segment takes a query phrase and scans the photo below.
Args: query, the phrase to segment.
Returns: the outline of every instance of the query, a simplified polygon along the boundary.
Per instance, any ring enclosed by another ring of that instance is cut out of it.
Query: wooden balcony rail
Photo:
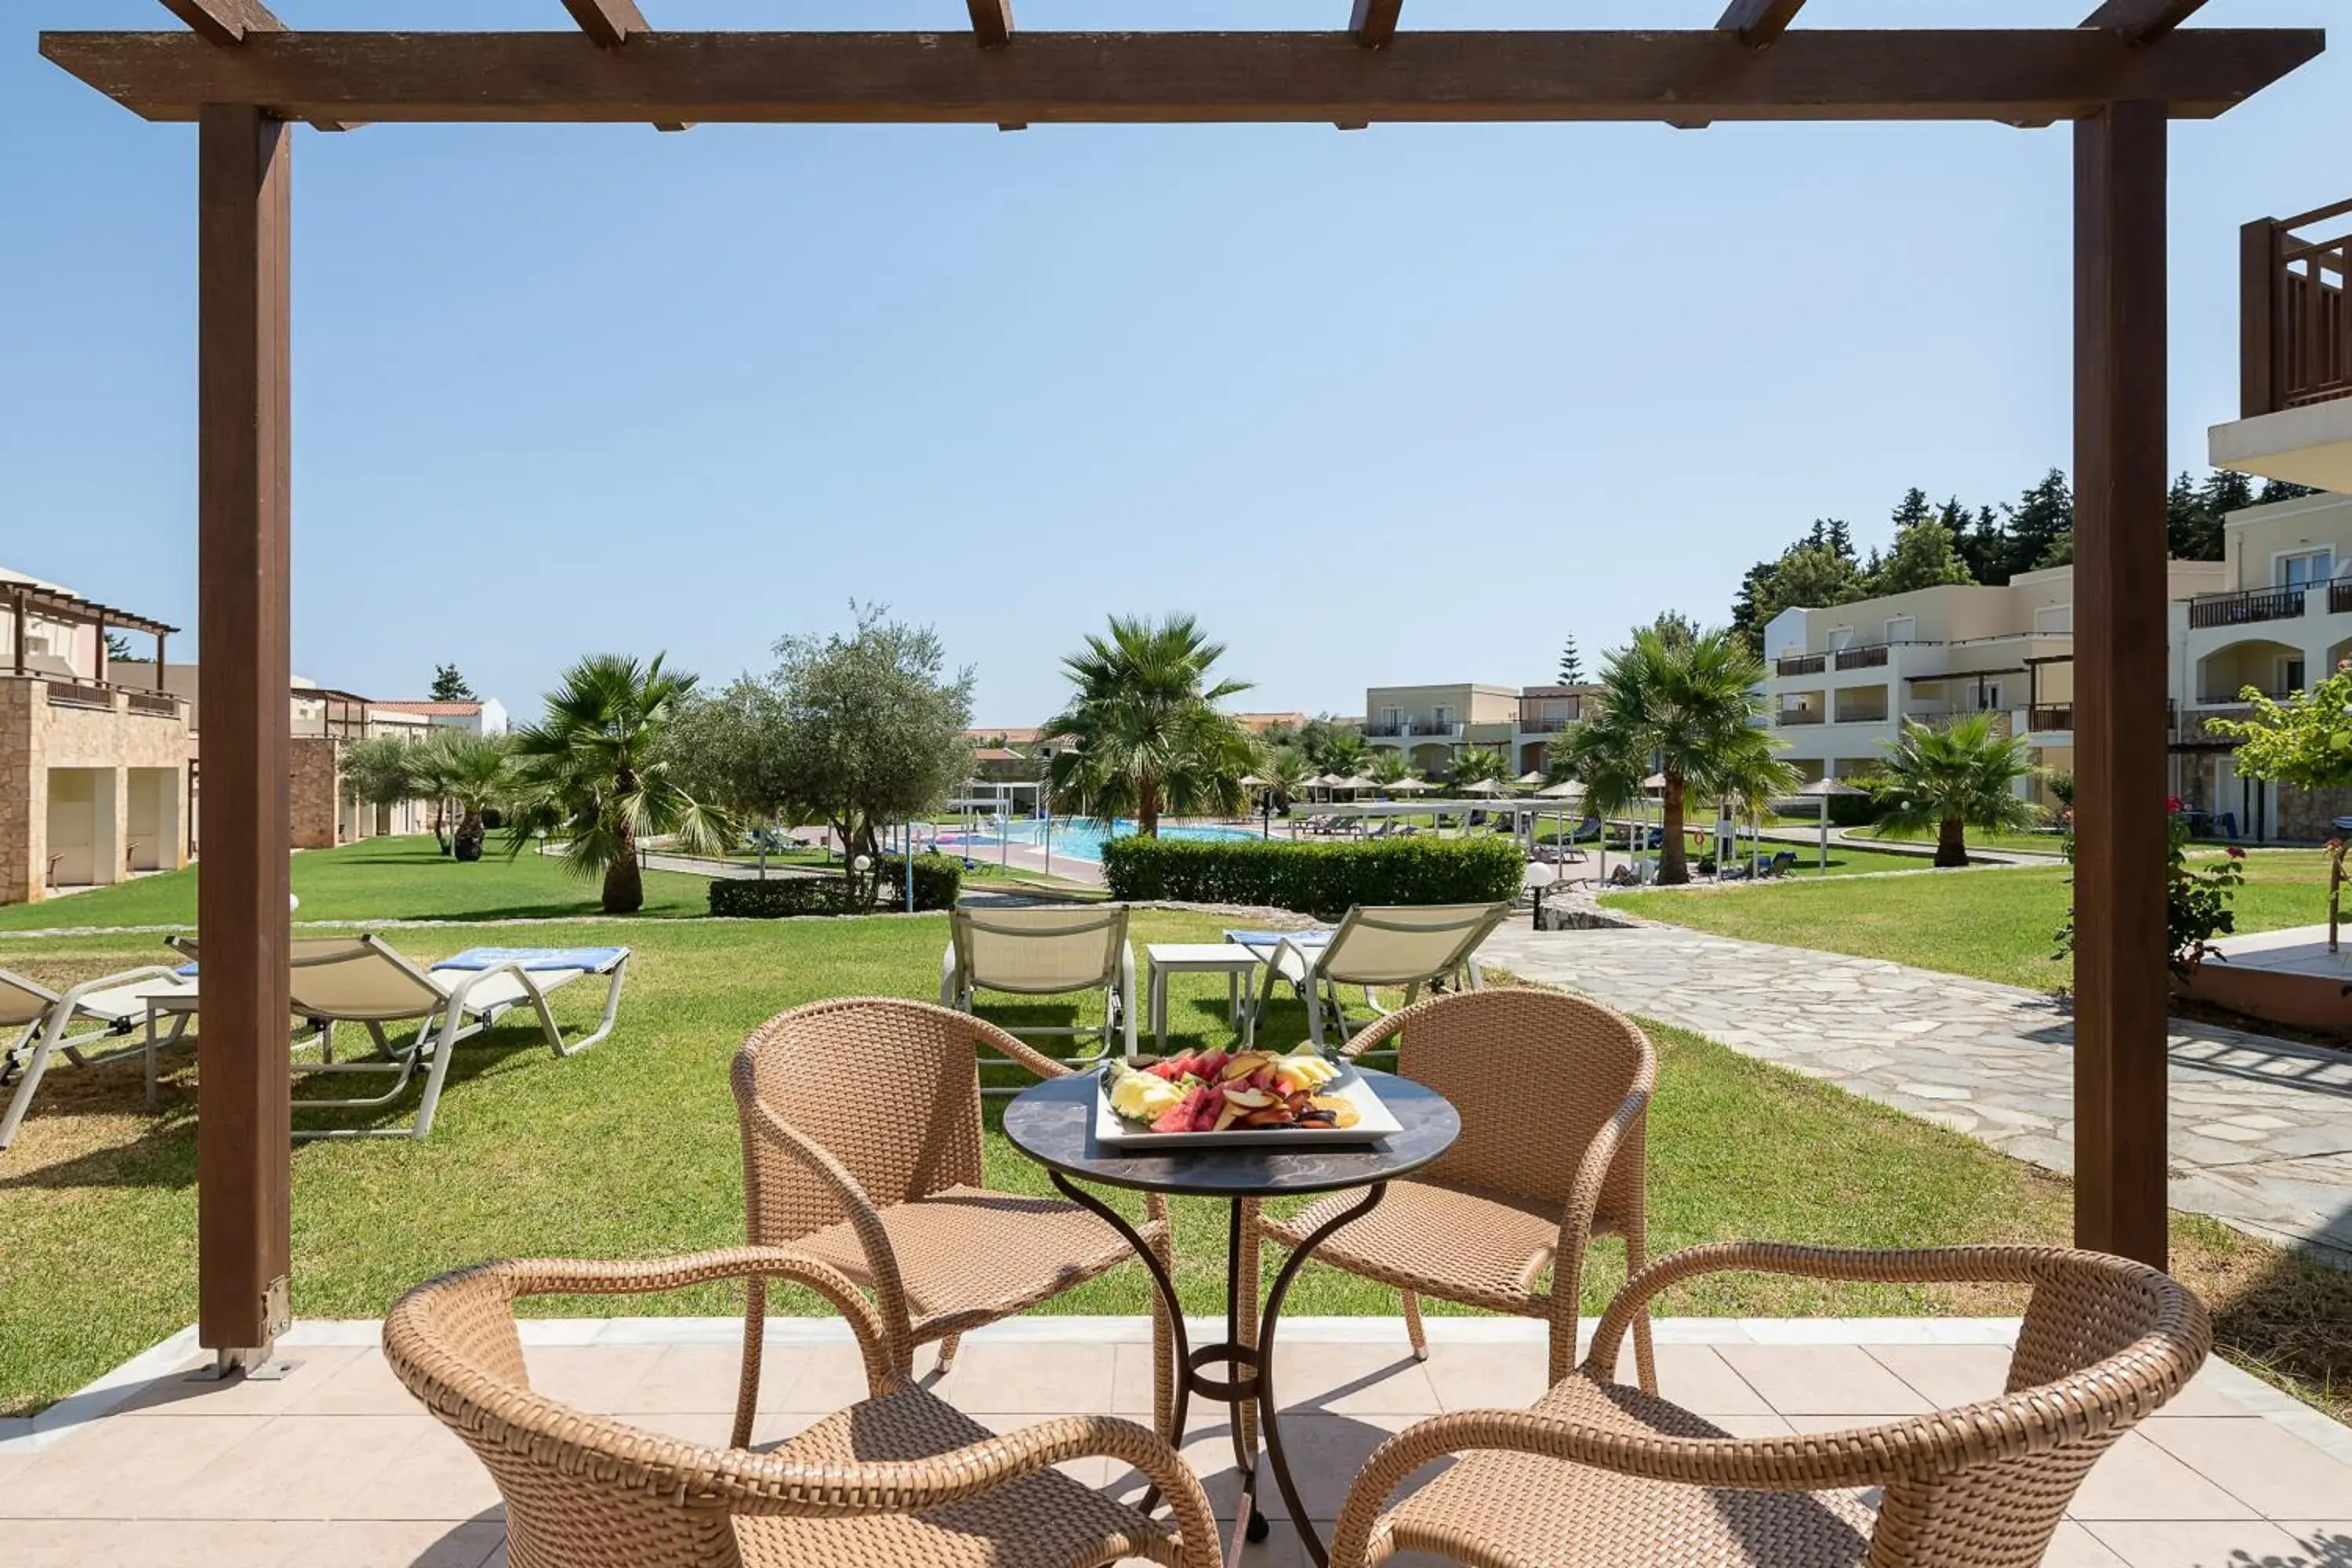
[[[2189,612],[2189,626],[2199,628],[2236,626],[2300,617],[2305,614],[2305,590],[2299,586],[2250,590],[2219,595],[2200,595],[2191,600]]]
[[[1826,667],[1826,656],[1822,654],[1780,657],[1776,662],[1776,673],[1781,677],[1822,674]]]
[[[2352,610],[2352,580],[2332,580],[2328,585],[2328,612],[2332,614],[2345,613]]]
[[[49,706],[110,710],[113,705],[113,690],[106,686],[89,683],[52,679],[47,685],[47,697]]]
[[[1888,644],[1873,644],[1843,648],[1836,651],[1836,668],[1841,670],[1883,666],[1888,662]]]
[[[132,688],[125,689],[129,711],[148,715],[170,718],[177,716],[181,708],[181,699],[168,692]]]
[[[2352,395],[2352,311],[2347,309],[2346,282],[2352,270],[2352,200],[2283,220],[2261,219],[2242,226],[2242,310],[2241,315],[2242,417],[2250,417]],[[2329,226],[2336,231],[2326,237],[2308,238],[2294,231],[2310,226]]]
[[[2071,703],[2036,705],[2030,710],[2029,729],[2037,732],[2058,731],[2071,731],[2074,727],[2074,707]]]

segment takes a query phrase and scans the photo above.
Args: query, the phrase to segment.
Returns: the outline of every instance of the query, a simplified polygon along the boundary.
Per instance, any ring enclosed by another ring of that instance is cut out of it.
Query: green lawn
[[[579,1058],[551,1058],[523,1023],[504,1025],[458,1058],[431,1140],[299,1144],[293,1156],[294,1310],[306,1317],[374,1317],[406,1284],[472,1259],[527,1253],[611,1257],[690,1250],[740,1239],[740,1163],[726,1064],[746,1032],[780,1008],[821,996],[868,993],[925,997],[934,993],[944,918],[761,922],[643,921],[625,932],[636,955],[618,1029]],[[1885,1245],[2062,1237],[2067,1226],[2066,1184],[1961,1138],[1670,1029],[1655,1028],[1663,1068],[1652,1121],[1650,1218],[1654,1249],[1729,1236]],[[143,1111],[137,1067],[56,1072],[0,1170],[0,1415],[38,1408],[194,1317],[194,1098],[183,1058],[160,1117]],[[1669,1299],[1665,1310],[1725,1314],[2013,1310],[2013,1300],[1976,1293],[1729,1278]],[[0,946],[6,963],[57,984],[157,955],[152,938],[111,935],[13,940]],[[1179,1205],[1180,1279],[1191,1310],[1213,1312],[1221,1297],[1223,1212],[1192,1201]],[[2308,1282],[2272,1249],[2184,1221],[2183,1266],[2235,1280]],[[1293,1300],[1306,1313],[1394,1313],[1393,1294],[1349,1277],[1311,1268]],[[1184,1040],[1226,1040],[1221,983],[1189,975],[1175,981],[1172,1015]],[[1056,1311],[1137,1314],[1146,1307],[1144,1275],[1127,1268],[1053,1304]],[[728,1313],[732,1298],[714,1288],[663,1298],[550,1302],[548,1310]],[[404,932],[402,948],[422,961],[478,942],[515,942],[513,928],[462,927]],[[1213,917],[1146,911],[1136,918],[1136,941],[1205,940],[1222,923]],[[1043,1193],[1043,1175],[992,1131],[987,1154],[992,1182]],[[1586,1295],[1596,1309],[1621,1276],[1613,1243],[1597,1247]],[[613,925],[530,927],[532,943],[615,941]],[[1304,1035],[1300,1008],[1286,1002],[1271,1016],[1266,1039],[1286,1045]],[[592,986],[562,993],[560,1009],[574,1023],[593,1012]],[[888,1092],[889,1063],[876,1063],[877,1091]]]
[[[1970,828],[1964,835],[1968,847],[2057,856],[2063,852],[2060,836],[2053,834],[1990,832]],[[1854,832],[1871,838],[1932,845],[1937,837],[1932,832],[1904,832],[1874,825]]]
[[[595,914],[599,906],[599,883],[574,878],[556,858],[531,853],[508,858],[495,836],[483,860],[463,865],[440,855],[431,836],[372,838],[330,850],[299,851],[290,858],[291,884],[304,920],[488,920]],[[0,931],[164,925],[193,926],[195,921],[197,866],[37,903],[0,906]],[[707,879],[647,869],[644,874],[646,916],[668,917],[707,915]]]
[[[2071,868],[2036,867],[1836,884],[1791,883],[1604,895],[1603,903],[1648,918],[1728,936],[1879,958],[2034,988],[2055,989],[2071,984],[2071,962],[2053,959],[2052,935],[2069,906]],[[2253,850],[2245,857],[2245,882],[2233,901],[2238,931],[2256,931],[2316,922],[2326,919],[2326,853],[2315,850]]]

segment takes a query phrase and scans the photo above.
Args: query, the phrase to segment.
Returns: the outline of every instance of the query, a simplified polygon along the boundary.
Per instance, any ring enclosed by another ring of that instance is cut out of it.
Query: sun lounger
[[[381,1109],[399,1097],[421,1065],[427,1068],[425,1092],[410,1128],[297,1129],[294,1136],[323,1138],[409,1136],[420,1140],[429,1135],[456,1044],[486,1029],[510,1008],[529,1005],[537,1015],[545,1044],[558,1057],[572,1056],[606,1037],[615,1021],[631,952],[625,947],[568,949],[474,948],[422,969],[374,934],[293,940],[289,977],[289,1009],[318,1035],[322,1060],[294,1064],[302,1075],[367,1074],[391,1077],[392,1084],[378,1095],[346,1099],[295,1099],[295,1111]],[[607,978],[607,994],[599,1024],[584,1037],[567,1041],[548,1004],[555,990],[591,974]],[[146,996],[154,1012],[174,1015],[173,1041],[201,1007],[200,978],[192,963],[173,975],[182,984]],[[373,1059],[336,1061],[331,1036],[336,1024],[362,1025],[378,1049]],[[384,1026],[414,1023],[416,1035],[404,1043],[394,1041]],[[196,944],[183,940],[173,944],[193,957]]]
[[[1508,901],[1487,904],[1355,907],[1328,932],[1225,931],[1226,941],[1256,952],[1267,967],[1251,1018],[1254,1034],[1262,1027],[1262,1014],[1278,979],[1297,987],[1307,1004],[1309,1041],[1319,1047],[1326,1044],[1326,1007],[1342,1039],[1354,1028],[1340,1002],[1340,985],[1362,985],[1368,1009],[1375,1016],[1386,1015],[1374,995],[1379,987],[1402,987],[1409,1005],[1426,985],[1464,973],[1472,990],[1484,985],[1475,955],[1478,946],[1510,912]]]
[[[0,1038],[8,1031],[21,1032],[0,1054],[0,1088],[15,1080],[5,1109],[0,1111],[0,1150],[10,1144],[54,1057],[60,1054],[76,1066],[101,1066],[143,1054],[147,1058],[151,1103],[153,1097],[154,1015],[147,1005],[146,993],[152,988],[184,984],[167,965],[148,965],[88,981],[59,994],[9,972],[0,971]],[[93,1053],[85,1048],[100,1039],[125,1039],[143,1026],[148,1033],[145,1041]]]
[[[1100,1062],[1108,1055],[1115,1031],[1123,1042],[1124,1054],[1132,1058],[1137,1047],[1134,960],[1128,940],[1129,910],[1123,904],[1096,904],[979,910],[960,907],[950,910],[950,939],[941,958],[940,1005],[976,1016],[975,994],[983,990],[1028,997],[1101,991],[1104,995],[1104,1022],[1095,1025],[997,1026],[1016,1037],[1097,1037],[1093,1050],[1067,1059],[1076,1068]],[[1005,1097],[1022,1086],[984,1087],[986,1095]],[[983,1055],[982,1067],[1013,1065]]]

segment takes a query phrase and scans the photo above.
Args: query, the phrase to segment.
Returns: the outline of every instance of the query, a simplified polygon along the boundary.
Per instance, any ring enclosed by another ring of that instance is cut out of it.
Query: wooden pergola
[[[289,203],[291,121],[331,131],[393,122],[885,123],[1278,122],[1654,121],[1689,129],[1728,121],[1983,121],[2030,128],[2073,122],[2076,562],[2076,1239],[2160,1265],[2166,1257],[2165,605],[2167,126],[2221,114],[2319,53],[2318,30],[2179,29],[2202,0],[2107,0],[2076,29],[1841,31],[1792,27],[1804,0],[1734,0],[1712,30],[1401,32],[1402,0],[1355,0],[1347,29],[1326,32],[1018,33],[1008,0],[969,0],[971,32],[656,32],[631,0],[562,0],[571,29],[502,33],[289,32],[257,0],[163,0],[186,30],[45,33],[46,58],[145,119],[198,123],[200,672],[207,782],[200,919],[206,968],[199,1163],[200,1337],[227,1369],[264,1359],[289,1319],[288,742],[289,542]]]

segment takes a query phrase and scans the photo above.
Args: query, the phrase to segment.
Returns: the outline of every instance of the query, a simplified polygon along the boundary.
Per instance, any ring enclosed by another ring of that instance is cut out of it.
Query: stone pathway
[[[1671,927],[1533,932],[1521,921],[1495,933],[1480,955],[1526,979],[1581,991],[1611,1005],[1703,1034],[1738,1050],[1971,1135],[2009,1154],[2059,1172],[2071,1172],[2074,1140],[2070,1014],[2045,994],[1874,960],[1722,938]],[[2173,1206],[2211,1215],[2266,1239],[2308,1243],[2352,1264],[2352,1055],[2176,1019],[2169,1036]]]

